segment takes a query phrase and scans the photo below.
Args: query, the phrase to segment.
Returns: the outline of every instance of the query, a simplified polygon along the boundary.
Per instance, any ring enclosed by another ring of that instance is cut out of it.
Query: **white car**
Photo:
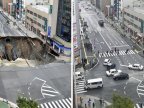
[[[108,76],[112,76],[118,73],[119,73],[123,72],[121,70],[111,69],[108,71],[106,71],[106,75]]]
[[[76,80],[81,80],[85,77],[84,76],[83,72],[75,72],[75,76]]]
[[[129,64],[128,67],[130,69],[139,70],[143,70],[144,68],[142,65],[138,64]]]
[[[111,63],[111,59],[105,59],[103,65],[105,66],[113,64]]]

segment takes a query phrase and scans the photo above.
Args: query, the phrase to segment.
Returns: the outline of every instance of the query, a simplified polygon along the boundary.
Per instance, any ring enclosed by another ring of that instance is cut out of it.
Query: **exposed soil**
[[[35,61],[34,60],[40,63],[44,63],[44,64],[52,62],[56,59],[55,58],[53,55],[49,54],[49,49],[48,44],[46,48],[46,46],[43,42],[37,39],[33,39],[26,37],[20,37],[14,38],[7,37],[5,38],[0,38],[0,59],[5,59],[9,61],[14,61],[18,59],[19,58],[25,59],[27,60],[31,60]]]

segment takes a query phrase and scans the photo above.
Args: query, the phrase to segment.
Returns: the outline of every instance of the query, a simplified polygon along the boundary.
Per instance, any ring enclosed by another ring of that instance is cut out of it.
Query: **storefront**
[[[71,48],[66,47],[63,45],[55,41],[53,41],[53,49],[59,54],[61,54],[67,56],[71,56]]]
[[[42,39],[46,40],[44,39],[46,39],[47,33],[45,32],[40,32]]]

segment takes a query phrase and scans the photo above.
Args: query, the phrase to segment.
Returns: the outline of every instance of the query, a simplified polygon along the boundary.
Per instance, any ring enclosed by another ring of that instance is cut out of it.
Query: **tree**
[[[17,101],[16,101],[19,108],[38,108],[38,103],[33,100],[28,99],[24,97],[18,97]]]
[[[134,104],[131,99],[127,98],[129,97],[124,97],[117,94],[113,94],[112,101],[112,105],[111,105],[106,108],[134,108]]]

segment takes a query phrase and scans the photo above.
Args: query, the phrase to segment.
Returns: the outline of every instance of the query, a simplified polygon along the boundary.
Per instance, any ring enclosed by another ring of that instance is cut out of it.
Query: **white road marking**
[[[126,47],[130,45],[121,45],[119,46],[110,46],[113,47]]]
[[[58,108],[53,101],[52,103],[54,107],[54,108]]]
[[[59,100],[59,101],[63,107],[64,108],[66,108],[64,104],[63,104],[61,100]]]
[[[140,82],[142,81],[134,77],[130,77],[132,78]]]
[[[120,66],[127,67],[129,66],[120,64]]]
[[[107,45],[110,50],[111,50],[111,48],[105,39],[101,33],[102,32],[99,32],[101,36]]]

